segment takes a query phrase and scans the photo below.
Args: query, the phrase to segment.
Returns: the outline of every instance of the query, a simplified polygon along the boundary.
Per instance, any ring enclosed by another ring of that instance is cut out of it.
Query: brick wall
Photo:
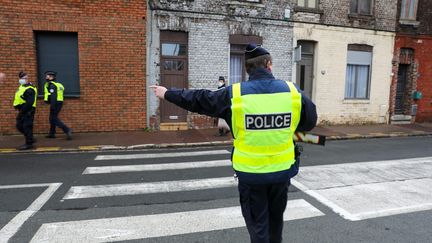
[[[401,34],[422,35],[432,35],[432,1],[428,0],[418,0],[418,7],[416,19],[415,21],[406,21],[400,20],[401,4],[402,0],[398,0],[398,7],[397,11],[398,15],[398,21],[397,32]]]
[[[395,75],[392,81],[390,100],[390,112],[394,115],[394,106],[396,94],[397,76],[400,61],[399,56],[401,48],[411,48],[414,52],[414,58],[412,67],[409,73],[410,78],[407,87],[407,91],[405,109],[405,114],[411,114],[411,105],[418,104],[417,113],[414,119],[416,122],[432,121],[432,71],[431,67],[432,63],[431,55],[432,45],[432,1],[426,0],[418,0],[418,8],[415,20],[405,20],[400,18],[401,4],[403,0],[398,0],[397,17],[397,31],[393,62],[393,68]],[[423,93],[423,99],[416,101],[411,98],[412,92],[417,90]]]
[[[373,0],[372,13],[371,15],[362,15],[350,14],[350,0],[319,0],[319,8],[315,9],[309,9],[295,8],[296,12],[293,19],[295,21],[305,22],[348,27],[388,31],[394,31],[396,23],[395,21],[396,17],[397,0]],[[291,0],[292,4],[296,6],[297,0]]]
[[[173,10],[185,12],[205,13],[209,13],[233,16],[273,19],[283,19],[285,9],[291,5],[290,1],[282,0],[263,0],[259,3],[250,2],[234,0],[150,0],[149,3],[151,8],[157,10]]]
[[[390,101],[391,107],[391,113],[394,113],[394,103],[396,92],[398,66],[400,62],[399,58],[400,48],[411,48],[414,52],[414,58],[412,68],[409,73],[411,82],[407,86],[408,97],[407,102],[410,102],[405,105],[405,113],[410,113],[410,108],[411,104],[417,104],[418,106],[415,121],[419,122],[432,121],[432,71],[431,67],[432,63],[430,52],[432,49],[432,36],[415,36],[417,37],[402,35],[398,35],[395,42],[394,71],[395,75],[392,81],[392,85]],[[423,93],[423,98],[415,102],[411,97],[412,92],[417,90]]]
[[[55,31],[78,32],[78,39],[81,98],[66,98],[64,107],[61,116],[65,123],[73,128],[75,132],[104,131],[136,130],[146,128],[145,62],[146,58],[145,30],[146,1],[62,1],[46,0],[24,1],[11,1],[3,0],[0,6],[0,71],[6,73],[8,77],[6,83],[1,87],[0,98],[0,133],[6,134],[15,133],[15,118],[16,114],[11,105],[15,91],[18,86],[18,72],[24,70],[28,72],[32,82],[37,83],[37,66],[34,31]],[[39,99],[35,122],[35,133],[44,133],[48,132],[48,107]]]

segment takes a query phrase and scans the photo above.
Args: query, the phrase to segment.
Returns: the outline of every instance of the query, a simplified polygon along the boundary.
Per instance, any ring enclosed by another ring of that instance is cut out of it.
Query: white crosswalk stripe
[[[356,221],[371,218],[432,209],[432,157],[421,158],[357,163],[302,167],[300,174],[292,181],[292,184],[304,191],[332,209],[346,219]]]
[[[34,184],[12,185],[4,185],[0,186],[0,190],[3,189],[18,189],[27,188],[44,187],[48,188],[32,202],[28,208],[20,212],[11,220],[3,227],[0,230],[0,243],[4,243],[9,242],[9,239],[15,235],[15,234],[21,227],[25,222],[40,210],[51,197],[58,189],[61,185],[61,183],[48,183],[44,184]]]
[[[210,231],[227,229],[241,227],[245,226],[240,207],[227,207],[221,208],[163,214],[101,219],[77,221],[43,224],[31,241],[32,243],[49,242],[96,242],[119,241],[142,239],[175,235]],[[315,217],[325,215],[303,199],[289,201],[284,216],[285,221]]]
[[[185,152],[180,152],[168,153],[160,154],[162,153],[142,154],[135,154],[113,155],[99,155],[94,159],[97,160],[119,160],[140,159],[161,158],[172,158],[181,157],[198,156],[221,155],[225,155],[230,154],[230,152],[226,150],[213,150],[209,151],[205,151]]]
[[[214,167],[218,167],[231,166],[232,164],[230,160],[215,160],[213,161],[187,162],[183,163],[165,163],[161,164],[129,165],[109,166],[105,166],[87,167],[83,173],[84,174],[101,174],[118,173],[133,172],[156,171],[171,170],[186,169],[209,168]]]
[[[145,183],[113,184],[109,185],[83,186],[75,186],[70,189],[64,197],[63,199],[80,199],[84,198],[107,197],[114,196],[137,195],[156,193],[178,192],[183,191],[190,191],[210,189],[229,187],[237,186],[237,183],[233,177],[225,177],[221,178],[200,179],[192,180],[168,181]]]

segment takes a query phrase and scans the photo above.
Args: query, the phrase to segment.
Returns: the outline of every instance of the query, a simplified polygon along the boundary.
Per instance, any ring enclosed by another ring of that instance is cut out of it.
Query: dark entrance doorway
[[[408,76],[409,67],[410,65],[405,64],[401,64],[399,65],[398,74],[397,85],[396,89],[395,108],[395,114],[403,114],[405,109],[404,110],[405,99],[406,87]]]
[[[162,86],[173,88],[188,88],[188,34],[183,32],[165,31],[161,31],[160,39],[161,43],[161,59],[160,63],[161,81]],[[161,123],[172,123],[187,122],[187,111],[184,110],[164,100],[161,100],[160,109]]]
[[[313,75],[314,69],[313,71],[314,49],[314,42],[308,41],[299,41],[297,46],[301,46],[301,61],[297,62],[296,78],[296,82],[299,86],[309,98],[312,98],[313,84]]]

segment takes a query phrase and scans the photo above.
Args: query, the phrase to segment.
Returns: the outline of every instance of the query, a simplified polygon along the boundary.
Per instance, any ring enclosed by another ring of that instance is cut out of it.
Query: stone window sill
[[[370,20],[374,19],[374,16],[371,14],[363,14],[351,13],[347,16],[350,18],[359,19],[370,19]]]
[[[324,11],[317,8],[308,8],[296,6],[294,9],[295,12],[300,12],[311,13],[318,14],[322,15],[324,12]]]
[[[370,104],[370,100],[368,99],[344,99],[343,102],[343,104]]]
[[[418,26],[420,25],[420,22],[415,20],[405,19],[400,19],[399,22],[401,25],[405,25]]]
[[[261,3],[247,2],[234,1],[230,1],[226,4],[230,5],[243,6],[248,7],[252,7],[265,8],[265,5]]]

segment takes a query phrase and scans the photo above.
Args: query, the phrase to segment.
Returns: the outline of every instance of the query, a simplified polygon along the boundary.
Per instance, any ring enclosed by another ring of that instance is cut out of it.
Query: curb
[[[116,151],[128,151],[148,149],[173,148],[183,148],[202,147],[215,146],[232,145],[233,141],[229,140],[229,141],[198,142],[190,143],[172,143],[150,144],[143,144],[127,146],[105,145],[80,146],[76,148],[47,147],[38,147],[32,150],[24,151],[20,151],[14,148],[0,148],[0,154],[23,153],[37,153],[60,152],[73,152]],[[357,134],[348,134],[341,136],[328,136],[326,141],[333,140],[351,140],[360,139],[383,138],[403,137],[426,136],[432,136],[431,132],[418,131],[409,133],[397,132],[387,134],[381,133]]]
[[[35,153],[58,152],[75,152],[110,151],[128,151],[148,149],[169,148],[177,148],[200,147],[215,146],[232,145],[232,141],[215,141],[213,142],[207,142],[185,143],[173,143],[151,144],[146,144],[127,146],[104,145],[84,146],[80,146],[77,148],[72,148],[50,147],[38,147],[32,150],[22,151],[12,148],[6,148],[0,149],[0,154],[6,154],[15,153],[24,154]]]

